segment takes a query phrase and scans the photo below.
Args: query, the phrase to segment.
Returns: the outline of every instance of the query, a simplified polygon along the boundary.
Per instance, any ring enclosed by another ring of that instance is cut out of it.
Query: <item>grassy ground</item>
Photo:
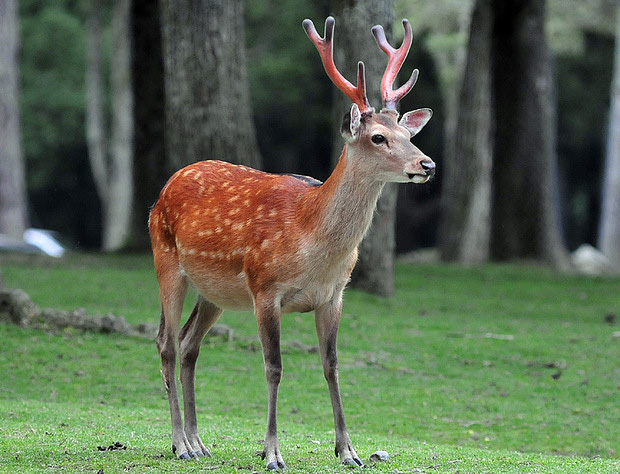
[[[620,328],[608,315],[620,315],[620,279],[559,276],[537,267],[491,265],[471,270],[442,265],[397,266],[397,296],[386,301],[351,290],[347,291],[339,341],[341,384],[349,428],[359,454],[365,459],[375,450],[388,450],[391,462],[370,466],[373,472],[430,472],[434,473],[531,472],[620,472]],[[138,338],[67,331],[55,334],[0,325],[0,472],[199,472],[251,472],[265,469],[258,453],[265,427],[266,394],[261,355],[252,314],[226,312],[221,321],[235,328],[234,342],[209,339],[198,362],[197,393],[201,433],[214,458],[187,462],[175,461],[169,447],[169,417],[154,343]],[[132,323],[158,320],[157,286],[149,257],[76,255],[62,261],[0,255],[0,265],[6,285],[25,289],[39,306],[65,309],[86,308],[89,313],[123,314]],[[318,356],[293,343],[316,345],[312,315],[291,314],[283,319],[284,374],[279,405],[282,452],[292,472],[349,472],[333,457],[333,430],[329,398]],[[117,442],[127,449],[98,451]]]

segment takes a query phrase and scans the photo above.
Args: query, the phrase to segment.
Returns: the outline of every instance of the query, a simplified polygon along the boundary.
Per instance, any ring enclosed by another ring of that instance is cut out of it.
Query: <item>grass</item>
[[[352,290],[347,291],[339,340],[341,388],[350,432],[359,454],[365,459],[376,449],[390,452],[391,461],[370,466],[371,472],[491,473],[569,472],[620,473],[620,342],[618,326],[606,321],[606,316],[620,313],[620,279],[559,276],[537,266],[491,265],[470,269],[447,265],[397,266],[397,295],[388,301]],[[169,447],[169,414],[159,372],[159,360],[152,340],[69,331],[50,333],[0,325],[0,472],[203,472],[252,472],[265,470],[259,456],[266,417],[266,390],[254,318],[249,313],[225,313],[221,321],[235,328],[235,340],[229,343],[209,338],[198,362],[197,395],[201,433],[214,458],[184,463],[174,460]],[[66,309],[85,308],[89,313],[120,313],[133,323],[158,320],[157,286],[149,257],[75,255],[61,261],[0,255],[0,265],[6,285],[25,289],[39,306]],[[292,341],[316,345],[312,315],[286,314],[282,324],[285,372],[279,400],[281,449],[291,472],[350,472],[333,457],[333,428],[329,399],[318,356],[297,348]],[[123,450],[98,451],[117,442],[127,447]]]

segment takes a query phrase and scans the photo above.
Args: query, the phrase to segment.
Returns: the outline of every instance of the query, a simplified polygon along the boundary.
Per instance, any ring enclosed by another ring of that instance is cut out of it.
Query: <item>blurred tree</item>
[[[87,33],[88,58],[86,76],[87,98],[87,139],[89,147],[89,156],[94,179],[103,209],[103,223],[102,248],[106,251],[118,251],[129,243],[130,233],[133,190],[133,163],[132,148],[133,126],[133,101],[131,87],[130,60],[131,43],[129,28],[130,0],[115,0],[112,18],[112,36],[111,73],[110,80],[112,104],[111,125],[111,133],[108,139],[106,123],[105,90],[104,86],[101,8],[99,0],[90,0]]]
[[[18,20],[16,0],[3,0],[0,4],[0,234],[5,234],[14,238],[22,239],[27,225],[27,203],[24,166],[20,142],[20,122],[18,104]]]
[[[442,259],[469,264],[484,262],[489,256],[491,196],[492,137],[491,122],[491,73],[489,65],[491,60],[491,0],[476,0],[471,18],[469,42],[456,110],[456,127],[450,138],[449,149],[444,158],[445,177],[442,199],[442,218],[438,241]]]
[[[371,28],[378,23],[384,27],[388,40],[392,42],[392,26],[394,22],[394,7],[393,0],[333,0],[333,10],[337,23],[335,29],[334,54],[335,62],[344,76],[355,84],[357,63],[360,59],[365,63],[366,73],[367,95],[370,103],[379,111],[382,107],[382,98],[380,88],[381,81],[387,62],[387,58],[377,45],[371,32]],[[352,286],[383,296],[391,296],[394,291],[395,212],[397,193],[397,185],[389,182],[383,189],[371,227],[359,247],[359,258],[352,276]],[[334,162],[339,158],[342,148],[340,129],[343,116],[351,107],[350,101],[341,91],[334,88],[333,124],[334,145],[332,156]]]
[[[110,85],[112,104],[111,133],[110,137],[111,151],[109,175],[109,192],[104,223],[103,247],[107,250],[119,250],[127,246],[130,238],[133,189],[133,139],[134,133],[132,85],[131,78],[131,43],[130,16],[131,0],[115,0],[112,19],[112,44]]]
[[[132,71],[133,91],[135,106],[133,111],[134,117],[134,196],[133,201],[134,205],[131,246],[136,249],[149,249],[150,245],[147,222],[150,209],[169,176],[166,164],[164,122],[164,88],[163,65],[159,0],[133,0],[131,15],[132,47]]]
[[[243,0],[163,0],[161,4],[164,60],[166,119],[166,146],[170,172],[196,161],[208,159],[219,159],[261,168],[261,158],[257,145],[250,103],[249,86],[246,69]]]
[[[599,230],[599,248],[611,261],[614,265],[620,268],[620,5],[617,12],[617,23],[613,79],[611,95],[611,108],[609,117],[606,158],[603,178],[602,201]]]
[[[492,31],[493,49],[492,62],[495,115],[491,247],[491,257],[501,260],[524,258],[541,259],[560,269],[568,268],[568,256],[559,232],[559,215],[556,197],[555,113],[552,98],[551,59],[544,32],[545,18],[545,0],[496,0],[493,4],[493,27]]]

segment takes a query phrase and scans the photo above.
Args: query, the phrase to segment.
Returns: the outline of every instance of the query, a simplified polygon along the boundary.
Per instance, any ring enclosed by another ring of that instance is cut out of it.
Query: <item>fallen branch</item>
[[[27,293],[19,289],[0,288],[0,322],[11,323],[26,328],[47,329],[60,330],[70,328],[85,331],[103,333],[115,333],[152,339],[156,336],[159,325],[154,323],[144,323],[137,325],[133,325],[127,322],[123,316],[118,316],[110,313],[102,316],[98,315],[88,315],[83,308],[70,311],[47,308],[41,308],[33,302]],[[209,332],[210,336],[222,337],[225,341],[232,341],[234,332],[231,327],[217,323]]]

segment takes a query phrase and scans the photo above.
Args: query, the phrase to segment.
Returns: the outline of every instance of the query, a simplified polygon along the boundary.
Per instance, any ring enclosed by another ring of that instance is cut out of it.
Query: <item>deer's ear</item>
[[[432,111],[429,107],[406,112],[399,121],[399,125],[400,125],[408,129],[413,138],[426,124],[432,116]]]
[[[357,104],[353,104],[351,108],[349,113],[345,115],[342,125],[341,130],[342,135],[346,140],[353,139],[357,138],[361,127],[361,113]]]

